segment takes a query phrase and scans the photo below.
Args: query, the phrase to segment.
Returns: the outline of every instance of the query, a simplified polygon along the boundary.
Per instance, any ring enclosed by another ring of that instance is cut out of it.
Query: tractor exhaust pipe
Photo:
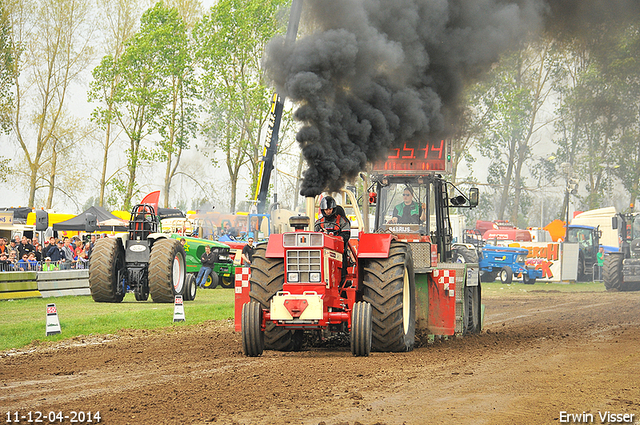
[[[310,219],[310,226],[313,226],[315,222],[316,218],[315,209],[315,197],[305,197],[305,208],[306,214]],[[312,228],[309,229],[312,230]]]

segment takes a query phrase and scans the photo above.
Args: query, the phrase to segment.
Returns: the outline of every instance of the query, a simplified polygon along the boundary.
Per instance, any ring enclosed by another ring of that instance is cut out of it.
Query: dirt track
[[[243,358],[240,339],[230,322],[213,322],[169,332],[122,332],[117,336],[85,340],[79,339],[51,348],[39,348],[29,353],[1,353],[0,358],[0,420],[6,421],[6,412],[61,411],[68,416],[71,411],[99,411],[105,424],[205,423],[276,424],[537,424],[560,423],[562,410],[572,414],[592,413],[596,424],[602,423],[597,413],[635,414],[631,423],[640,423],[640,293],[533,293],[482,300],[486,306],[485,329],[481,335],[430,344],[402,354],[374,353],[368,358],[352,358],[348,347],[328,349],[316,348],[296,353],[266,352],[261,358]]]

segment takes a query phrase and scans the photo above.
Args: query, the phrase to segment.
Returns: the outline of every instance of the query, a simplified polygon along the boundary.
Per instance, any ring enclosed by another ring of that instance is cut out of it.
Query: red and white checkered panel
[[[235,310],[234,315],[236,332],[241,332],[241,320],[242,306],[246,303],[250,301],[249,293],[250,289],[249,281],[250,277],[250,267],[235,267]]]
[[[447,284],[455,284],[455,277],[456,273],[455,270],[434,270],[433,275],[434,278],[436,278],[438,283]]]
[[[249,281],[251,273],[250,272],[250,267],[236,267],[235,272],[236,272],[235,281],[235,293],[242,293],[244,288],[249,288]]]

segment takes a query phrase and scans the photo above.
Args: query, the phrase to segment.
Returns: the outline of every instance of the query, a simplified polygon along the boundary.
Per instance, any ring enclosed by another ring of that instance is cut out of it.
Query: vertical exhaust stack
[[[315,197],[308,196],[310,197],[305,197],[305,210],[307,215],[310,219],[310,230],[313,230],[313,223],[314,225],[316,219],[315,214]]]

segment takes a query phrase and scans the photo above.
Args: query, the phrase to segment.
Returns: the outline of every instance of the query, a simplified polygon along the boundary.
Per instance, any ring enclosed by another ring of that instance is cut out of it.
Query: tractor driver
[[[426,219],[426,213],[425,208],[418,203],[414,201],[413,197],[414,193],[410,186],[406,186],[403,191],[403,202],[395,206],[393,210],[393,216],[390,223],[407,224],[418,224]]]
[[[350,222],[345,215],[342,207],[338,207],[334,198],[330,196],[325,196],[320,203],[320,208],[322,215],[315,223],[314,231],[321,232],[342,237],[344,242],[344,248],[342,274],[341,284],[345,281],[347,270],[347,264],[348,253],[347,249],[350,236]]]
[[[322,216],[315,223],[315,231],[343,237],[345,247],[350,237],[350,222],[344,215],[342,208],[339,208],[334,198],[330,196],[326,196],[321,200],[320,205]],[[341,210],[342,214],[337,210]]]

